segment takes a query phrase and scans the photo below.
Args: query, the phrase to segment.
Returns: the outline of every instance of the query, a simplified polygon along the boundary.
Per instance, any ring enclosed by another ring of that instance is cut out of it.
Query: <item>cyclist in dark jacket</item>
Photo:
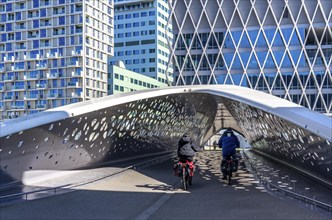
[[[200,150],[195,144],[193,144],[188,134],[186,132],[179,141],[178,143],[178,147],[177,151],[178,153],[179,161],[185,163],[186,161],[187,160],[191,162],[192,161],[194,156],[197,151],[201,151]]]
[[[237,164],[236,152],[236,148],[240,147],[240,143],[238,139],[234,134],[231,128],[227,128],[227,129],[223,134],[219,140],[219,142],[218,144],[221,149],[222,147],[222,155],[223,157],[222,162],[222,166],[225,164],[228,157],[232,157],[236,162]],[[226,179],[227,177],[227,173],[223,171],[223,179]]]

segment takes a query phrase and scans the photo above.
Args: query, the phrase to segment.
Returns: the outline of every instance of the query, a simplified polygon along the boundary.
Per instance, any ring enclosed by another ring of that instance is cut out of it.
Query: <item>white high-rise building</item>
[[[0,120],[38,112],[47,109],[107,95],[107,78],[109,57],[113,55],[113,0],[12,0],[8,1],[0,1]]]
[[[160,82],[167,84],[167,83],[171,84],[173,80],[173,70],[172,65],[168,65],[170,58],[170,50],[172,46],[173,37],[172,32],[172,23],[168,22],[168,18],[170,14],[169,6],[167,0],[115,0],[114,5],[114,20],[115,38],[114,42],[115,48],[114,56],[111,60],[111,65],[119,61],[123,61],[127,69],[156,79]]]
[[[331,75],[332,69],[332,0],[171,0],[169,4],[174,34],[174,43],[171,55],[174,65],[174,85],[206,84],[231,84],[243,86],[263,91],[292,101],[316,111],[332,114],[332,79]]]

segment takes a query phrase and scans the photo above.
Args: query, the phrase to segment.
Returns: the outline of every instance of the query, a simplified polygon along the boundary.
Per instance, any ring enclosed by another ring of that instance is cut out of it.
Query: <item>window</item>
[[[65,16],[60,16],[59,19],[59,25],[64,25],[65,23]]]
[[[132,60],[127,60],[126,59],[125,64],[129,64],[127,65],[132,64]]]
[[[59,46],[64,46],[65,44],[65,37],[60,37],[59,40]]]

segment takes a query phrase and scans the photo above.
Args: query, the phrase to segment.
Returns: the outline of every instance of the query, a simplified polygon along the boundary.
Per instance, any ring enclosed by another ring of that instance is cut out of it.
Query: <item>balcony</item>
[[[52,1],[48,0],[41,0],[40,2],[40,6],[47,6],[52,5]]]
[[[51,26],[52,26],[52,25],[51,21],[49,21],[43,20],[45,21],[41,21],[40,26],[40,27]]]
[[[76,62],[70,62],[68,65],[68,67],[78,67],[82,66],[82,63],[78,61],[74,61]]]
[[[79,87],[79,83],[77,82],[68,82],[67,87],[71,87],[78,88]]]
[[[36,38],[40,36],[34,34],[30,34],[29,33],[28,38]]]
[[[18,50],[23,50],[24,49],[25,51],[26,47],[27,46],[15,46],[15,49]]]
[[[23,96],[25,97],[22,99],[27,100],[35,100],[39,98],[40,97],[36,94],[32,94],[34,95]]]
[[[65,31],[54,31],[53,34],[53,36],[64,35],[65,33]]]
[[[77,77],[82,76],[83,72],[84,71],[80,71],[76,72],[72,71],[72,77]]]
[[[37,64],[36,65],[36,69],[47,69],[48,68],[46,64],[41,64],[43,65]]]
[[[39,79],[40,78],[39,74],[34,74],[27,76],[27,79]]]
[[[10,57],[11,58],[7,57],[4,57],[4,62],[14,62],[15,60],[14,56]]]
[[[77,93],[73,92],[72,91],[71,96],[68,97],[75,98],[83,98],[83,94],[81,93]]]
[[[47,84],[36,84],[36,89],[46,89],[47,88]]]
[[[15,30],[19,30],[26,29],[26,25],[22,24],[21,25],[17,25],[15,26]]]
[[[9,82],[14,80],[14,76],[9,76],[11,77],[4,77],[4,82]]]
[[[58,78],[59,76],[59,74],[57,73],[47,73],[47,78]]]
[[[15,10],[24,10],[28,8],[23,4],[19,4],[15,6]]]
[[[32,56],[23,55],[23,59],[26,60],[39,60],[40,58],[44,58],[39,56],[41,55],[37,54],[34,56],[36,57]],[[30,69],[29,67],[28,69]]]
[[[12,85],[12,90],[25,90],[25,87],[23,86],[18,86],[14,85],[13,87]]]
[[[46,105],[44,104],[38,104],[37,106],[36,104],[36,109],[46,109]]]
[[[8,95],[4,97],[4,101],[13,101],[14,100],[14,96],[12,96]]]
[[[48,97],[50,99],[55,99],[59,98],[59,94],[49,94]]]
[[[19,110],[24,110],[25,108],[24,104],[23,106],[21,105],[12,105],[12,109]]]
[[[62,54],[58,54],[58,52],[54,52],[56,53],[50,53],[52,54],[47,53],[46,56],[46,58],[59,58],[57,57],[62,56]]]
[[[83,50],[79,50],[81,51],[72,51],[71,55],[74,56],[83,56]]]

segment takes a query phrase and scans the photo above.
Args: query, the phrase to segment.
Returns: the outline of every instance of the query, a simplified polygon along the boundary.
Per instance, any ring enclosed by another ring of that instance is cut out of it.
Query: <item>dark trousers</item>
[[[179,161],[183,163],[186,163],[186,161],[192,162],[193,160],[193,156],[179,156]]]
[[[227,170],[223,169],[224,166],[228,166],[226,164],[228,159],[232,158],[233,162],[236,162],[236,164],[238,163],[236,153],[232,155],[223,155],[223,158],[221,162],[221,169],[224,177],[226,177],[228,174]]]

